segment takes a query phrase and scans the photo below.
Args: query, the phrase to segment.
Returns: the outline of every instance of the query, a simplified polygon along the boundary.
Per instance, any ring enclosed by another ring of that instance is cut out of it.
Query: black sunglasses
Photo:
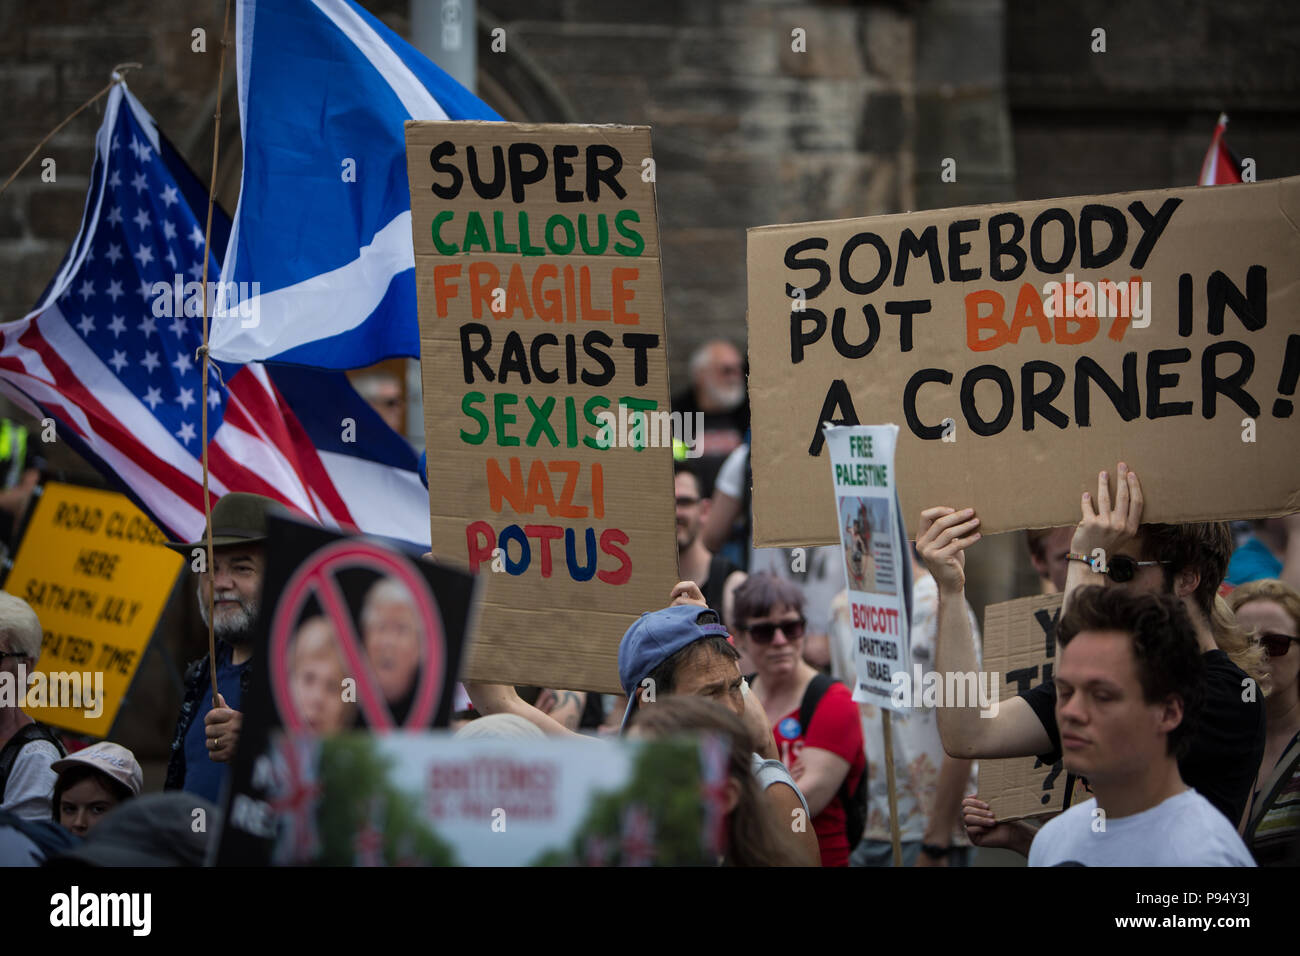
[[[806,623],[805,619],[802,615],[794,621],[768,622],[750,625],[747,629],[748,635],[758,643],[763,644],[769,643],[774,639],[777,628],[781,629],[788,641],[794,641],[803,637]]]
[[[1133,558],[1121,554],[1111,556],[1107,559],[1105,574],[1112,581],[1118,583],[1127,583],[1135,577],[1138,567],[1151,566],[1170,564],[1170,561],[1139,561]],[[1091,559],[1085,556],[1078,556],[1068,551],[1062,557],[1074,560],[1080,560],[1091,565]]]
[[[30,659],[29,655],[23,652],[16,652],[0,651],[0,664],[3,664],[3,661],[8,658]]]
[[[1289,651],[1291,643],[1300,640],[1300,636],[1295,636],[1273,632],[1259,634],[1257,642],[1265,648],[1270,657],[1278,657],[1285,656]]]

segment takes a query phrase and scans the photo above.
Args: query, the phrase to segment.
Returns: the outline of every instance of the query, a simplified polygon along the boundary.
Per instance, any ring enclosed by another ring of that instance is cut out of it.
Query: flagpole
[[[117,64],[113,69],[110,82],[70,114],[41,140],[0,187],[1,195],[39,152],[44,145],[75,117],[110,91],[114,85],[124,81],[124,74],[128,69],[141,69],[141,64],[133,62]]]
[[[208,374],[209,370],[208,275],[210,260],[210,245],[218,162],[224,63],[228,40],[230,0],[225,0],[214,124],[212,160],[205,231],[202,282],[202,335],[203,339],[197,355],[201,362],[201,395],[202,471],[206,542],[206,559],[210,585],[206,594],[207,608],[209,667],[213,702],[212,707],[217,707],[218,690],[214,627],[214,590],[215,572],[213,552],[210,497],[209,492]]]
[[[882,708],[882,718],[889,812],[891,828],[892,862],[895,867],[902,867],[901,838],[897,808],[896,779],[891,726],[891,714],[889,710]]]

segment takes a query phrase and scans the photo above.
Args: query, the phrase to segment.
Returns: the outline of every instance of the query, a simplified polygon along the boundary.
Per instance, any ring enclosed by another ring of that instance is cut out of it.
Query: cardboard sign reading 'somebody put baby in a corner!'
[[[755,546],[828,544],[837,539],[836,512],[824,483],[823,423],[900,422],[897,464],[903,512],[913,534],[921,510],[932,505],[975,506],[984,533],[1075,523],[1082,491],[1095,486],[1098,471],[1125,460],[1144,482],[1147,521],[1178,522],[1278,515],[1300,508],[1300,416],[1295,410],[1300,360],[1300,179],[1039,201],[749,229],[748,306]]]
[[[602,691],[617,691],[617,644],[638,614],[663,606],[676,577],[675,522],[671,501],[672,453],[658,238],[649,129],[640,127],[411,122],[406,127],[421,336],[433,552],[484,577],[481,612],[464,675],[470,679]]]

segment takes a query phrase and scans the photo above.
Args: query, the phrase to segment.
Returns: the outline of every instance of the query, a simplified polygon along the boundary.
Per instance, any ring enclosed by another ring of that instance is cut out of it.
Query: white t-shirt
[[[18,817],[29,820],[50,820],[52,816],[52,793],[57,777],[50,765],[61,757],[52,744],[44,740],[33,740],[25,745],[19,752],[12,766],[4,791],[0,809],[12,812]]]
[[[737,500],[742,500],[744,495],[744,480],[749,451],[748,444],[742,444],[730,453],[720,467],[714,483],[715,490],[719,490]]]
[[[806,799],[788,771],[780,761],[771,759],[765,759],[756,753],[751,756],[751,768],[762,791],[777,783],[784,783],[794,790],[804,808],[805,813],[810,816]]]
[[[1032,842],[1028,866],[1133,866],[1252,867],[1256,865],[1244,843],[1222,813],[1191,787],[1148,810],[1120,818],[1101,817],[1095,797],[1075,806],[1045,824]]]

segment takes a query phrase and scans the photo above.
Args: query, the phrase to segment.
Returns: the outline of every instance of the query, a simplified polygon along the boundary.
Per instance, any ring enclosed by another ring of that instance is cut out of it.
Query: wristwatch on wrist
[[[946,857],[951,853],[952,846],[941,846],[922,843],[921,852],[932,859],[942,859]]]

